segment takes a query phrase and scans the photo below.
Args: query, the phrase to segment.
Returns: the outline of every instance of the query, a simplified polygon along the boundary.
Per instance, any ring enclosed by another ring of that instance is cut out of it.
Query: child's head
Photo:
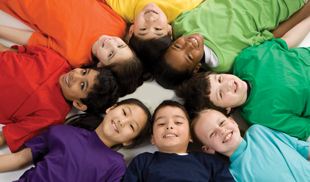
[[[118,87],[115,79],[110,71],[105,69],[100,69],[98,68],[90,69],[77,68],[59,77],[59,81],[62,91],[64,98],[72,103],[77,109],[91,113],[103,113],[107,108],[111,106],[116,102],[119,97],[118,91]]]
[[[139,79],[143,71],[143,67],[142,63],[133,50],[121,39],[117,37],[112,37],[103,35],[93,44],[92,48],[93,62],[97,63],[97,67],[103,67],[112,71],[112,72],[119,83],[126,84],[134,82]]]
[[[242,139],[238,125],[232,118],[228,118],[220,112],[212,109],[206,109],[199,112],[193,120],[191,126],[193,133],[194,138],[198,140],[202,143],[202,150],[207,153],[213,154],[216,152],[218,152],[229,157],[231,156],[241,143]]]
[[[193,74],[198,72],[201,66],[200,62],[204,55],[204,40],[201,34],[193,34],[191,35],[183,36],[179,38],[168,48],[159,64],[158,63],[154,74],[155,79],[158,83],[165,88],[172,89],[180,84],[185,80],[191,77]]]
[[[104,118],[100,124],[96,129],[96,131],[101,140],[109,147],[117,146],[117,145],[121,144],[124,146],[128,146],[132,147],[133,146],[141,143],[143,139],[149,134],[150,128],[150,123],[151,115],[147,107],[143,103],[136,99],[128,99],[120,102],[114,105],[106,110],[106,114]]]
[[[130,28],[129,31],[129,40],[133,35],[137,37],[141,40],[156,38],[159,38],[163,36],[168,35],[171,37],[172,33],[172,27],[167,22],[167,17],[166,15],[156,4],[152,3],[147,3],[149,4],[145,5],[141,11],[139,11],[135,18],[134,23]]]
[[[204,108],[211,108],[220,111],[225,114],[230,114],[233,109],[241,105],[246,101],[247,97],[247,86],[246,82],[240,79],[234,75],[228,74],[218,74],[211,72],[202,72],[196,74],[176,89],[176,95],[184,99],[186,108],[193,112],[200,110]]]
[[[155,109],[152,120],[152,128],[151,143],[156,145],[160,152],[169,153],[186,153],[188,144],[191,140],[191,137],[189,125],[189,117],[184,107],[179,103],[175,101],[167,100],[164,101]]]

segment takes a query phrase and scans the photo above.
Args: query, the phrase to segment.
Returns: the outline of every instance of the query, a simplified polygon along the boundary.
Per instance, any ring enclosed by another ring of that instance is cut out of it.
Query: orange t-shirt
[[[46,1],[40,0],[9,0],[5,1],[0,1],[0,9],[18,19],[30,27],[35,30],[29,41],[28,45],[41,45],[53,49],[69,61],[70,66],[74,68],[92,64],[91,53],[91,48],[93,44],[100,36],[105,35],[114,36],[122,38],[125,36],[126,24],[121,17],[108,6],[106,4],[104,0],[50,0]]]

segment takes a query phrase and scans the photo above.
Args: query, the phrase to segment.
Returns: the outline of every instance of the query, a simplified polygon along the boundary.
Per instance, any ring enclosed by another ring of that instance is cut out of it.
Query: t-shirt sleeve
[[[44,132],[48,130],[51,125],[53,125],[62,124],[64,121],[57,120],[50,115],[50,116],[47,115],[43,113],[38,112],[30,116],[21,117],[17,122],[9,124],[3,127],[3,132],[9,148],[10,148],[11,152],[15,152],[16,151],[27,141]],[[45,111],[40,111],[43,112],[47,112]]]
[[[114,166],[110,171],[111,171],[109,179],[107,181],[115,182],[119,182],[122,181],[124,175],[126,170],[126,166],[125,162],[123,163],[116,163],[118,164]]]
[[[49,39],[41,33],[39,32],[34,32],[31,36],[29,40],[28,45],[38,45],[50,48],[52,48],[51,40]]]
[[[124,177],[123,182],[142,182],[143,180],[143,176],[142,176],[144,168],[143,163],[144,165],[144,160],[141,158],[143,158],[143,154],[139,154],[141,155],[136,156],[131,162],[126,171]]]
[[[31,148],[32,155],[33,159],[33,162],[36,166],[37,162],[42,161],[44,156],[49,152],[48,144],[49,138],[50,130],[32,139],[25,143],[25,146],[29,148]]]

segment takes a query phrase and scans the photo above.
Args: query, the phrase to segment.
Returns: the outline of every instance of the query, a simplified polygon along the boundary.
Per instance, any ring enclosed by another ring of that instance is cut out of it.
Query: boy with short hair
[[[126,171],[123,182],[144,181],[164,182],[165,181],[192,181],[234,181],[230,173],[229,173],[227,165],[225,163],[215,156],[210,155],[206,155],[200,152],[191,152],[187,153],[187,149],[188,143],[192,141],[190,134],[189,123],[189,117],[184,107],[176,101],[165,100],[159,105],[154,112],[152,122],[152,130],[151,143],[157,147],[159,151],[152,154],[150,153],[143,153],[134,158]]]
[[[118,91],[116,81],[110,71],[103,69],[83,69],[79,68],[72,70],[66,60],[53,50],[39,46],[13,46],[9,48],[0,44],[0,69],[1,79],[0,84],[2,92],[0,99],[0,123],[5,125],[0,133],[0,145],[8,144],[11,152],[15,152],[28,140],[48,130],[50,126],[55,125],[64,124],[65,118],[70,110],[71,104],[78,109],[95,114],[104,112],[109,107],[113,105],[118,99]],[[18,51],[19,53],[13,52]]]
[[[228,157],[231,163],[229,169],[231,173],[236,181],[308,181],[310,177],[310,165],[309,161],[310,157],[309,149],[310,143],[299,140],[284,133],[259,125],[252,125],[246,132],[244,138],[241,137],[238,125],[232,118],[228,118],[222,113],[218,111],[210,109],[206,109],[201,111],[200,111],[194,119],[191,125],[194,135],[202,144],[202,150],[207,153],[212,154],[218,152]]]

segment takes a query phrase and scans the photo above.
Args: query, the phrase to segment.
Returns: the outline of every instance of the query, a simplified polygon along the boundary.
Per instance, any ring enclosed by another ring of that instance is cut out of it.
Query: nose
[[[71,75],[71,80],[74,82],[78,80],[81,76],[78,72],[79,71],[74,71]]]
[[[228,92],[232,90],[233,84],[233,79],[232,81],[228,81],[226,84],[227,90]]]
[[[219,132],[220,136],[224,135],[226,131],[227,130],[221,127],[218,128],[218,134]]]
[[[167,131],[169,129],[173,129],[173,122],[168,122],[167,125]]]

